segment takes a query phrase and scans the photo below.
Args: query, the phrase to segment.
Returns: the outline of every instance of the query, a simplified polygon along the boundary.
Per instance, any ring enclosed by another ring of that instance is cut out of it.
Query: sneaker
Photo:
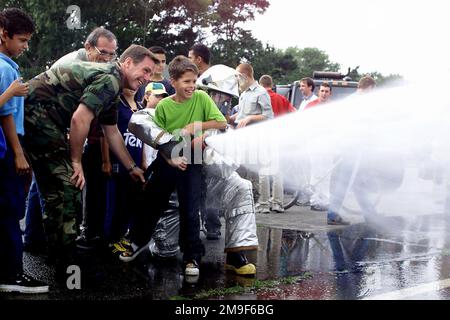
[[[37,293],[47,293],[49,290],[49,286],[43,282],[39,281],[24,273],[20,273],[14,278],[8,281],[0,282],[0,292],[15,292],[32,294]]]
[[[212,231],[207,230],[206,233],[206,239],[211,240],[219,240],[220,236],[221,236],[221,232],[218,230],[210,230]]]
[[[310,201],[309,199],[300,199],[296,201],[296,205],[299,206],[311,206]]]
[[[310,209],[313,211],[327,211],[328,209],[328,207],[323,205],[317,204],[313,205],[311,205]]]
[[[253,264],[248,262],[248,261],[244,253],[240,252],[229,252],[226,259],[225,270],[231,271],[232,272],[238,275],[249,275],[254,276],[256,273],[256,266]]]
[[[184,278],[184,279],[187,284],[189,284],[193,285],[198,283],[199,279],[199,275],[194,276],[190,276],[186,275]]]
[[[133,243],[128,243],[128,245],[124,243],[121,243],[122,245],[125,249],[125,251],[121,252],[119,256],[119,259],[124,262],[128,262],[132,261],[140,254],[149,247],[146,245],[140,247]]]
[[[82,236],[77,237],[77,238],[75,241],[77,248],[85,250],[92,250],[100,246],[100,237],[97,236],[92,238],[85,238],[87,237],[80,235]]]
[[[258,203],[255,206],[255,213],[261,213],[266,214],[270,213],[270,209],[268,205],[265,205]]]
[[[281,205],[277,203],[273,203],[272,206],[271,210],[276,212],[279,213],[283,213],[285,210]]]
[[[350,225],[350,222],[346,220],[345,220],[339,215],[337,215],[333,218],[328,218],[327,220],[327,224],[330,225]]]
[[[199,276],[199,267],[197,262],[195,261],[197,260],[191,260],[186,264],[185,269],[185,276]]]
[[[109,248],[111,253],[114,255],[119,255],[127,250],[126,248],[130,246],[131,245],[129,241],[127,239],[123,238],[119,241],[114,243],[109,244]]]

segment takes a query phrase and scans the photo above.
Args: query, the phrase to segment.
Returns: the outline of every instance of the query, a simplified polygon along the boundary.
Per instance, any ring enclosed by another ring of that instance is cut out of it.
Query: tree
[[[331,62],[328,55],[323,51],[316,48],[312,48],[308,47],[303,49],[300,49],[296,47],[291,47],[286,49],[286,54],[291,54],[295,59],[298,65],[298,70],[294,73],[297,81],[298,80],[304,77],[311,77],[314,71],[331,71],[338,72],[341,66],[337,63]]]
[[[272,76],[274,83],[287,83],[291,82],[290,74],[292,70],[296,70],[298,66],[293,56],[281,50],[276,49],[272,46],[266,44],[264,50],[259,51],[255,56],[253,61],[253,65],[256,77],[259,77],[264,74],[268,74]]]
[[[253,61],[256,54],[264,49],[262,43],[253,37],[250,31],[244,29],[241,24],[254,19],[256,13],[263,14],[269,5],[269,2],[265,0],[213,0],[208,12],[209,23],[211,26],[211,33],[213,36],[213,42],[211,46],[217,61],[232,66],[236,66],[242,60]]]
[[[369,73],[360,74],[358,70],[359,66],[355,67],[357,68],[351,69],[349,66],[348,70],[349,70],[348,74],[352,79],[354,81],[358,81],[364,76],[368,75],[372,77],[373,77],[376,82],[378,87],[383,86],[395,81],[403,79],[403,77],[399,74],[390,74],[386,76],[382,75],[380,72],[376,71],[368,72]]]
[[[69,17],[66,11],[72,1],[68,0],[51,0],[47,1],[37,0],[0,0],[1,7],[18,7],[29,13],[35,21],[37,29],[30,43],[30,50],[22,56],[19,60],[24,77],[29,78],[43,71],[60,57],[67,53],[82,47],[87,36],[95,27],[102,26],[112,31],[118,37],[119,53],[128,47],[131,43],[140,44],[148,47],[152,45],[162,45],[168,49],[169,54],[187,54],[187,49],[201,35],[201,31],[207,24],[207,10],[211,0],[196,0],[192,1],[174,0],[151,0],[130,1],[116,0],[102,1],[82,0],[76,1],[81,11],[81,28],[72,30],[67,27],[66,21]]]
[[[64,54],[82,47],[87,36],[95,27],[102,26],[112,31],[118,38],[119,54],[132,43],[149,47],[153,45],[161,45],[167,50],[169,59],[178,54],[187,55],[189,48],[197,41],[201,41],[210,46],[213,57],[212,62],[216,64],[220,63],[235,67],[242,61],[249,61],[254,67],[256,76],[269,73],[277,83],[290,83],[303,77],[312,75],[314,70],[337,71],[341,68],[338,63],[331,62],[327,53],[316,48],[302,48],[292,47],[285,50],[279,50],[254,38],[251,32],[243,27],[244,22],[255,19],[256,14],[263,14],[269,6],[269,0],[141,0],[132,1],[114,0],[104,1],[82,0],[75,1],[81,11],[81,29],[68,29],[66,22],[70,15],[65,10],[72,4],[72,0],[0,0],[0,8],[18,7],[29,13],[36,22],[36,31],[30,43],[30,50],[20,57],[18,62],[25,80],[43,71]],[[398,79],[399,75],[384,76],[377,72],[371,72],[380,84],[391,79]],[[358,67],[351,70],[354,80],[359,79]]]

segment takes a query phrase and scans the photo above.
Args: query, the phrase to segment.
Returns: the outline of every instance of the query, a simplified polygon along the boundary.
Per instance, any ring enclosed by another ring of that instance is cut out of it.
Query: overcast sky
[[[399,73],[409,80],[441,70],[450,72],[450,16],[449,3],[445,0],[338,0],[308,0],[269,0],[270,5],[265,14],[256,16],[255,21],[246,23],[244,27],[251,30],[256,38],[277,48],[284,49],[290,46],[305,47],[316,47],[324,51],[330,56],[330,60],[341,64],[343,73],[349,67],[360,66],[360,72],[378,71],[385,75],[392,73]]]

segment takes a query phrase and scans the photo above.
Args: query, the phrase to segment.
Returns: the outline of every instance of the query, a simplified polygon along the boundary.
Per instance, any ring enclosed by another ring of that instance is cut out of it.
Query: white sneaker
[[[185,276],[199,276],[199,267],[196,261],[195,260],[191,260],[190,262],[186,264],[185,271]]]
[[[265,214],[270,213],[270,209],[268,205],[265,205],[258,203],[255,206],[255,213],[261,213]]]
[[[273,203],[272,206],[271,210],[276,212],[279,213],[283,213],[285,211],[283,207],[279,204],[277,203]]]

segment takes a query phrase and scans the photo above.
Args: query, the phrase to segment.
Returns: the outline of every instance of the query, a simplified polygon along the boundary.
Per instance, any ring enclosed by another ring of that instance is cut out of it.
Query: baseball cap
[[[145,93],[149,93],[149,92],[154,95],[163,95],[167,98],[168,94],[163,84],[161,83],[155,82],[151,82],[146,86],[145,91]]]

